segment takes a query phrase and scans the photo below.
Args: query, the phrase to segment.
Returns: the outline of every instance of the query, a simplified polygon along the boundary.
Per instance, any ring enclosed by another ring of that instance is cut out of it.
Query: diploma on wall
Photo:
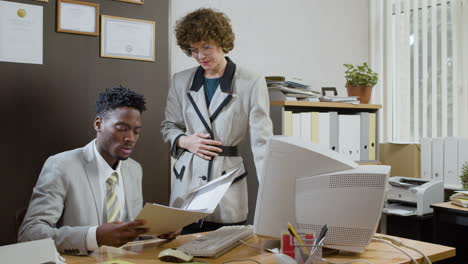
[[[0,1],[0,61],[23,63],[39,64],[43,64],[43,7],[35,5],[23,4],[12,2]]]
[[[235,178],[239,176],[243,173],[243,165],[227,172],[226,174],[192,191],[185,197],[180,199],[176,199],[179,208],[165,206],[157,204],[147,203],[135,219],[144,219],[148,222],[144,227],[149,228],[149,232],[144,235],[156,235],[169,233],[175,231],[209,215],[214,211]]]
[[[57,31],[60,32],[80,34],[96,36],[99,34],[99,4],[93,3],[83,2],[71,0],[59,0],[57,6]]]
[[[136,60],[153,61],[155,60],[155,21],[150,21],[103,15],[101,17],[101,57],[128,59]]]

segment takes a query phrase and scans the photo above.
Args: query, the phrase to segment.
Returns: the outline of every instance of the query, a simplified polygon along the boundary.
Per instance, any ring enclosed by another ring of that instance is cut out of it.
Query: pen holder
[[[300,233],[298,234],[303,243],[302,244],[293,236],[288,233],[283,233],[281,241],[281,249],[282,253],[287,255],[296,260],[297,264],[321,264],[322,252],[322,245],[315,245],[314,234],[308,234]]]

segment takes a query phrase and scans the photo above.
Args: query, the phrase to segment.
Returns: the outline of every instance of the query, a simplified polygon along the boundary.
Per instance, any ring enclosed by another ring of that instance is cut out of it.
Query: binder
[[[368,134],[369,138],[368,149],[369,147],[368,154],[368,160],[376,160],[376,113],[369,113],[368,122],[369,120],[369,130]]]
[[[369,160],[369,129],[370,131],[369,124],[369,113],[367,112],[362,112],[360,113],[361,119],[361,131],[360,136],[361,134],[360,155],[360,160],[364,161],[365,160]]]
[[[319,112],[318,131],[318,144],[323,146],[327,148],[330,148],[330,114],[327,112],[321,112],[320,114]]]
[[[338,148],[339,152],[354,161],[360,160],[360,115],[341,115],[341,114],[337,116],[339,121],[338,128]]]
[[[300,114],[300,137],[304,140],[308,142],[310,142],[312,138],[311,133],[312,117],[312,113],[308,112],[303,112],[301,113]]]
[[[301,113],[293,113],[292,116],[293,116],[293,120],[292,124],[293,124],[292,132],[292,136],[297,138],[301,138]]]
[[[284,111],[283,121],[283,128],[282,130],[284,135],[287,136],[293,136],[293,115],[292,111]]]
[[[338,113],[336,112],[329,112],[330,130],[330,149],[338,152],[339,147],[338,144],[338,134],[339,130],[338,121]]]
[[[444,181],[444,167],[443,169],[444,161],[443,140],[443,138],[433,138],[432,141],[432,178],[433,180],[437,180]]]
[[[311,125],[310,138],[312,143],[317,144],[319,143],[319,112],[312,112],[311,115]]]
[[[461,175],[463,165],[467,162],[468,162],[468,138],[458,138],[458,163],[457,170],[460,176],[460,173]],[[459,184],[458,188],[461,189],[462,189],[461,183],[459,178],[458,176]]]
[[[351,141],[349,144],[350,152],[350,156],[353,161],[359,161],[361,157],[361,150],[360,152],[361,146],[361,116],[359,115],[349,115],[350,120],[351,124],[350,131],[351,137],[350,135]]]
[[[432,178],[432,142],[431,138],[422,138],[421,141],[421,177],[422,179],[431,180]]]
[[[458,178],[459,180],[458,167],[458,139],[453,137],[444,138],[444,177],[444,186],[447,188],[454,189],[458,188],[459,183]]]

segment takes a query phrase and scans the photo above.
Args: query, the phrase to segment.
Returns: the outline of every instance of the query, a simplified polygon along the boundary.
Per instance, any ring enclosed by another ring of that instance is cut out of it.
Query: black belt
[[[240,156],[239,153],[238,147],[236,146],[215,146],[222,149],[222,152],[218,153],[219,156],[231,156],[229,157],[236,156]]]

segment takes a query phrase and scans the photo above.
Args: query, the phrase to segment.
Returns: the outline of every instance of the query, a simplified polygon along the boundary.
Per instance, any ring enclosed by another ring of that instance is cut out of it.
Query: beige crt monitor
[[[287,222],[296,226],[299,232],[312,232],[319,233],[324,224],[328,224],[328,232],[324,243],[326,247],[356,252],[362,252],[370,241],[377,227],[384,202],[385,189],[390,170],[390,166],[360,166],[337,153],[321,146],[290,137],[273,136],[268,143],[265,158],[264,168],[257,199],[254,223],[254,233],[274,237],[279,237],[281,233],[287,231]]]

